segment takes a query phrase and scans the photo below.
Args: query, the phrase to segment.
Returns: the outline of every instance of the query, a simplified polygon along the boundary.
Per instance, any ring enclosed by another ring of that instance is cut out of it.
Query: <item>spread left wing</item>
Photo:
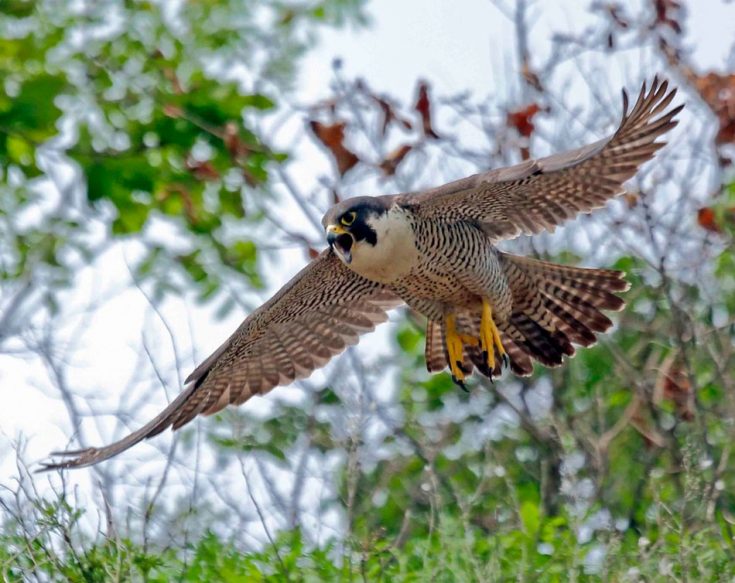
[[[556,225],[581,213],[586,213],[603,206],[611,198],[624,192],[623,183],[634,175],[641,164],[650,159],[666,143],[655,140],[678,124],[674,118],[684,105],[666,111],[677,90],[668,91],[668,83],[654,79],[648,92],[644,84],[636,103],[628,113],[628,95],[623,91],[623,118],[617,131],[610,137],[578,149],[472,176],[431,190],[396,196],[397,203],[410,207],[418,216],[444,221],[476,221],[493,240],[509,239],[522,234],[535,234],[545,229],[553,231]]]
[[[228,340],[189,375],[187,388],[156,417],[137,431],[106,447],[53,453],[58,456],[72,456],[64,461],[44,464],[43,470],[89,466],[112,457],[145,439],[155,436],[170,426],[176,430],[200,414],[212,415],[230,404],[240,405],[254,395],[263,394],[275,387],[308,376],[350,345],[356,344],[360,334],[373,330],[377,324],[387,320],[387,310],[402,304],[399,298],[380,284],[366,279],[351,271],[329,250],[325,250],[268,301],[249,316]]]

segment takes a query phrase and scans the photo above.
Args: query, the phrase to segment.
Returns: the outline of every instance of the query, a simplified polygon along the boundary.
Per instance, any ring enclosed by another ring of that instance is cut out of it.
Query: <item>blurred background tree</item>
[[[0,28],[0,356],[45,369],[45,389],[67,412],[60,433],[85,446],[110,441],[143,422],[176,392],[200,350],[211,350],[218,340],[196,341],[192,332],[204,318],[240,318],[324,244],[318,219],[329,205],[349,195],[410,190],[599,139],[621,115],[620,85],[633,92],[657,71],[680,86],[687,113],[670,144],[605,212],[582,218],[557,234],[515,241],[506,248],[557,260],[625,269],[633,285],[615,331],[556,371],[537,368],[533,378],[474,383],[468,394],[457,390],[446,374],[428,376],[423,363],[422,324],[413,313],[398,312],[392,323],[312,379],[181,431],[91,470],[37,477],[21,438],[4,461],[0,566],[6,578],[242,580],[258,579],[561,580],[590,577],[614,580],[719,580],[733,577],[735,371],[735,187],[731,160],[735,138],[735,62],[718,71],[701,70],[693,56],[687,18],[703,6],[667,0],[575,6],[580,23],[570,30],[548,30],[540,1],[493,2],[497,17],[512,26],[514,46],[503,45],[503,71],[480,97],[461,88],[441,95],[417,78],[415,98],[407,102],[334,64],[329,98],[313,103],[300,102],[298,67],[324,28],[365,26],[371,4],[355,0],[301,2],[23,2],[4,2]],[[89,329],[109,321],[108,307],[136,319],[140,302],[141,343],[114,357],[130,366],[125,379],[108,378],[118,393],[79,372],[104,366],[98,353],[79,356],[92,345],[103,351],[107,335],[86,337]],[[307,181],[296,164],[306,155],[332,166]],[[181,299],[196,303],[197,323],[189,325]],[[629,64],[616,78],[610,62]],[[22,389],[3,385],[3,400]],[[115,269],[124,276],[101,285]]]

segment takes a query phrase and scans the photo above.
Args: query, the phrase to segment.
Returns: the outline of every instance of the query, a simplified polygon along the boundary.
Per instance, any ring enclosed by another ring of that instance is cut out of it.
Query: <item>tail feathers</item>
[[[444,340],[443,328],[441,323],[433,320],[428,320],[425,337],[425,358],[427,369],[430,373],[439,372],[448,366],[448,360]]]
[[[613,323],[601,310],[621,310],[626,303],[615,294],[630,288],[621,271],[572,267],[501,253],[500,258],[513,295],[512,312],[507,320],[496,322],[500,329],[502,342],[510,360],[511,371],[520,376],[531,375],[534,360],[551,367],[560,366],[565,358],[575,355],[574,344],[588,347],[597,341],[596,334],[607,331]],[[448,366],[444,335],[443,322],[428,321],[426,337],[426,361],[429,372],[437,372]],[[500,355],[496,353],[495,369],[489,370],[479,346],[465,345],[463,368],[468,375],[475,369],[490,379],[501,375]],[[458,331],[479,338],[480,313],[461,310],[456,313]]]
[[[571,267],[502,253],[501,257],[509,284],[513,293],[513,311],[506,327],[508,334],[534,359],[547,366],[557,366],[561,364],[564,356],[574,356],[575,349],[572,343],[584,346],[592,346],[596,341],[596,333],[605,332],[612,326],[612,322],[601,310],[621,310],[626,303],[614,293],[629,290],[629,284],[620,271]]]
[[[517,312],[512,315],[506,328],[512,336],[519,337],[515,343],[532,358],[547,366],[552,367],[560,365],[564,355],[572,356],[575,351],[568,337],[559,329],[550,329],[543,326],[535,319],[533,314],[522,312]]]

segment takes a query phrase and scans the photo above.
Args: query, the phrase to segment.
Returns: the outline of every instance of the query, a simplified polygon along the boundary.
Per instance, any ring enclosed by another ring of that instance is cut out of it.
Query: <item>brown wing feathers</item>
[[[272,298],[247,318],[233,335],[187,378],[188,387],[153,420],[128,436],[106,447],[54,453],[73,457],[62,462],[45,464],[43,470],[87,466],[112,457],[144,439],[154,436],[169,427],[178,429],[200,414],[213,414],[229,404],[241,404],[254,395],[265,393],[274,387],[304,377],[325,364],[348,345],[357,343],[359,335],[370,330],[387,319],[386,311],[403,303],[400,299],[381,285],[367,280],[351,271],[338,260],[331,251],[325,251],[298,274]]]
[[[601,207],[611,198],[624,192],[623,183],[634,175],[640,165],[651,158],[665,144],[656,140],[676,125],[675,117],[684,105],[665,111],[677,93],[675,89],[668,92],[668,83],[654,79],[649,89],[644,85],[632,110],[628,113],[628,96],[623,92],[624,111],[620,126],[611,137],[581,148],[477,175],[425,192],[403,195],[398,200],[423,216],[446,220],[477,220],[490,237],[496,240],[512,238],[522,234],[535,234],[545,229],[552,231],[557,225],[581,212],[588,212]]]

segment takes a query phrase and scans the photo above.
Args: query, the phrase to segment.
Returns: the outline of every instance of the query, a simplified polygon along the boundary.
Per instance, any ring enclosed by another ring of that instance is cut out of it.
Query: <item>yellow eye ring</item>
[[[355,221],[357,214],[355,211],[350,211],[341,217],[340,221],[342,225],[347,226],[348,226],[352,225]]]

